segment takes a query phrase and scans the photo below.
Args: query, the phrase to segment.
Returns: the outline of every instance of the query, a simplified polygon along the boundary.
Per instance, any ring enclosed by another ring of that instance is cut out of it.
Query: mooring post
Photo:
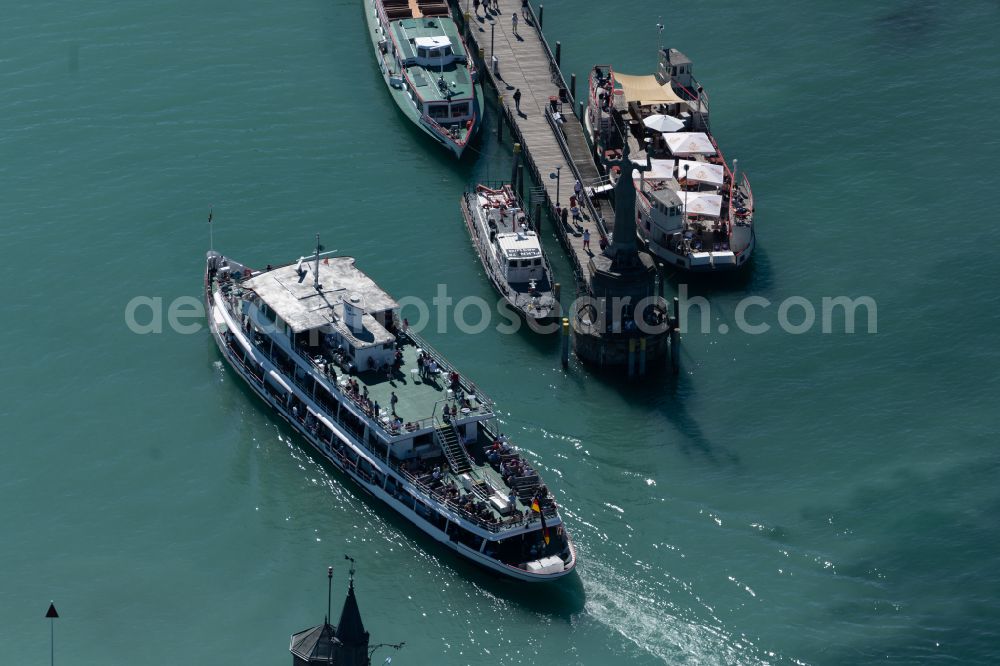
[[[584,114],[585,110],[585,104],[583,100],[578,100],[578,118],[582,123],[583,121]]]
[[[564,368],[568,367],[569,357],[569,317],[563,317],[562,322],[562,364]]]
[[[572,72],[570,83],[570,95],[572,100],[576,100],[576,74]]]
[[[538,28],[541,30],[543,27],[543,23],[544,5],[540,4],[538,14]]]
[[[557,66],[560,66],[561,54],[561,42],[556,40],[555,61]]]
[[[535,203],[535,213],[534,217],[535,221],[535,229],[536,233],[541,231],[542,221],[542,208],[541,203]]]
[[[553,294],[554,298],[557,302],[560,300],[561,288],[561,283],[554,283],[553,288]]]
[[[670,338],[670,350],[671,364],[673,372],[677,373],[679,369],[679,356],[680,334],[678,328],[675,327],[671,329]]]
[[[498,143],[502,143],[503,139],[503,127],[506,114],[503,113],[504,109],[504,100],[502,94],[498,94],[498,102],[501,112],[498,119],[497,132]]]
[[[511,185],[515,191],[515,195],[519,193],[517,186],[517,179],[520,165],[521,149],[520,143],[516,142],[512,146],[513,160],[511,178]]]
[[[525,197],[524,194],[523,182],[524,164],[518,163],[516,171],[516,191],[523,201]]]
[[[679,298],[675,296],[673,299],[673,309],[674,327],[678,329],[681,327],[680,317]]]
[[[630,338],[628,342],[628,377],[633,378],[635,374],[636,348],[636,342],[635,338]]]
[[[639,376],[641,377],[645,375],[646,369],[646,361],[647,339],[644,337],[639,340]]]

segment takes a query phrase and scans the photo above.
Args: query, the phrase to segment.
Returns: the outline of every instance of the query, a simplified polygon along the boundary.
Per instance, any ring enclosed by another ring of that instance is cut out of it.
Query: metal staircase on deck
[[[467,454],[462,446],[454,429],[450,424],[437,423],[434,436],[454,474],[458,475],[472,471],[472,465]]]

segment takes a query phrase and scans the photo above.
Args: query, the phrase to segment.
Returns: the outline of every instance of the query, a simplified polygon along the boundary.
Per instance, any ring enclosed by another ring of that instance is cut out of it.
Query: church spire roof
[[[353,586],[353,580],[351,580],[348,592],[337,627],[336,634],[337,639],[347,647],[356,647],[362,645],[367,647],[369,640],[369,635],[364,627]]]

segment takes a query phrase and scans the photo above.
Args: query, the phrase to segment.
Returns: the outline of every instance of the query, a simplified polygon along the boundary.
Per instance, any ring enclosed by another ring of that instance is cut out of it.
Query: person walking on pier
[[[578,199],[580,199],[583,187],[580,181],[576,179],[574,186],[574,192]]]
[[[522,0],[521,7],[522,17],[527,24],[529,18],[529,0]]]
[[[522,113],[521,112],[520,107],[520,103],[522,96],[522,94],[519,88],[516,88],[513,94],[513,99],[515,103],[515,107],[518,114]]]
[[[584,229],[583,236],[583,246],[586,251],[590,252],[590,233],[588,229]]]
[[[479,15],[480,0],[473,0],[473,5],[475,15],[478,19]]]
[[[514,36],[518,36],[517,30],[518,28],[518,15],[516,12],[512,12],[511,17],[512,25],[512,29]]]

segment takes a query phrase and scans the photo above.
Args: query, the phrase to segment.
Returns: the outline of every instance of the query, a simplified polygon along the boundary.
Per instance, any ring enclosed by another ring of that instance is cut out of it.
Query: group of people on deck
[[[359,383],[357,379],[351,378],[343,387],[345,393],[357,404],[362,408],[366,415],[375,419],[380,419],[382,412],[382,405],[369,397],[368,387]],[[395,412],[398,399],[394,391],[391,398],[391,409],[392,415],[387,425],[390,430],[396,431],[403,427],[403,421]]]
[[[418,355],[417,362],[419,374],[422,379],[433,378],[442,370],[435,359],[425,352],[421,351]]]

